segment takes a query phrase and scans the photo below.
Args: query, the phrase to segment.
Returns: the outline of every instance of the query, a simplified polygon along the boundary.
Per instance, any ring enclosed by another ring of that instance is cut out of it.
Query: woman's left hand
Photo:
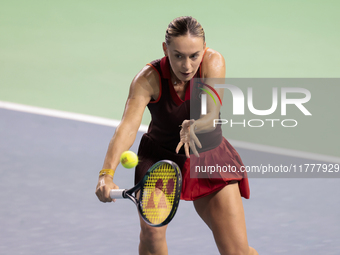
[[[184,144],[185,153],[187,158],[190,158],[189,147],[192,151],[196,157],[199,157],[199,154],[196,148],[196,144],[199,148],[202,148],[201,144],[195,133],[195,126],[194,124],[195,120],[191,119],[193,120],[184,120],[182,124],[182,128],[180,132],[180,141],[178,144],[176,148],[176,153],[178,153],[180,149],[183,145]]]

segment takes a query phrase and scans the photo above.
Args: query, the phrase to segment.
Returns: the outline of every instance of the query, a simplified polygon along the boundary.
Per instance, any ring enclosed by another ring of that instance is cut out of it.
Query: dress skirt
[[[241,196],[247,199],[250,197],[250,192],[248,180],[246,173],[241,171],[244,165],[238,153],[228,141],[223,137],[222,141],[219,146],[211,150],[199,153],[200,157],[191,154],[189,159],[183,154],[177,154],[164,148],[160,145],[152,140],[147,133],[142,137],[138,151],[139,162],[135,170],[135,185],[139,182],[153,164],[160,160],[172,160],[180,167],[183,179],[181,197],[182,200],[192,201],[208,195],[221,189],[230,183],[237,181],[240,191]]]

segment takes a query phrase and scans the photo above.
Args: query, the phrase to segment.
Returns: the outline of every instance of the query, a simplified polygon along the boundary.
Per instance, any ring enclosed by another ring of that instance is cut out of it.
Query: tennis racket
[[[147,224],[156,227],[164,226],[170,222],[174,216],[177,210],[179,204],[182,184],[182,177],[180,169],[177,164],[169,160],[161,160],[151,166],[141,181],[137,185],[130,189],[112,189],[109,196],[113,199],[126,198],[135,203],[141,216]],[[137,191],[140,191],[138,199],[133,193],[137,194]]]

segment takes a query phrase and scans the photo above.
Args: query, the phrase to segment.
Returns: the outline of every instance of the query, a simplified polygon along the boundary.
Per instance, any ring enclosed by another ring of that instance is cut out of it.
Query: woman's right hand
[[[113,189],[119,189],[119,188],[113,181],[113,177],[109,175],[104,175],[99,177],[98,182],[96,189],[96,192],[95,192],[98,198],[101,202],[115,202],[115,199],[111,199],[110,196],[110,190]]]

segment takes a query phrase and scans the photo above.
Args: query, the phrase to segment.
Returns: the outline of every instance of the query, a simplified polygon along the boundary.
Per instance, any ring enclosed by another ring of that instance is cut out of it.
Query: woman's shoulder
[[[159,91],[159,76],[156,70],[152,67],[148,65],[146,65],[140,70],[134,78],[131,85],[131,88],[136,89],[138,88],[145,91],[149,91],[150,94],[153,98],[158,95]]]
[[[135,79],[141,80],[145,80],[152,84],[153,83],[156,81],[157,82],[159,78],[158,72],[155,69],[155,68],[150,65],[146,65],[141,69],[135,77]]]
[[[219,75],[219,77],[222,72],[225,72],[225,60],[222,54],[217,51],[210,48],[209,47],[206,51],[202,61],[202,69],[203,77],[208,77],[212,75]]]
[[[207,48],[202,61],[204,62],[202,63],[209,63],[213,61],[221,61],[223,60],[224,62],[224,58],[221,53],[211,48]]]

